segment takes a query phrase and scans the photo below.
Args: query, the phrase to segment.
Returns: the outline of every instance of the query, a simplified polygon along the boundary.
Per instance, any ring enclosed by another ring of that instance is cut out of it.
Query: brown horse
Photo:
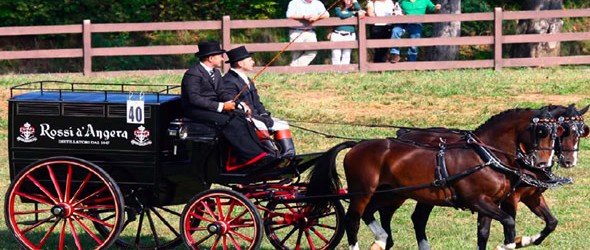
[[[528,174],[540,180],[537,186],[527,184],[521,185],[508,197],[502,202],[501,207],[505,212],[516,218],[517,205],[520,200],[534,213],[545,221],[546,227],[538,234],[531,237],[527,236],[517,239],[517,247],[523,247],[533,244],[538,245],[557,227],[557,219],[553,216],[542,195],[548,187],[561,185],[569,180],[556,178],[548,168],[543,171],[528,167],[526,162],[522,162],[522,166],[529,169]],[[578,111],[573,104],[567,107],[551,105],[547,107],[553,113],[555,118],[564,129],[564,133],[557,140],[554,148],[560,166],[567,168],[574,167],[577,162],[577,152],[579,139],[588,135],[588,127],[584,124],[582,116],[588,109],[588,107]],[[448,141],[455,141],[460,140],[460,132],[443,128],[432,128],[430,129],[404,129],[397,131],[398,138],[437,145],[443,140]],[[426,204],[418,203],[412,216],[418,245],[420,250],[430,249],[426,238],[425,229],[428,218],[433,206]],[[387,237],[386,244],[386,250],[393,246],[390,223],[393,213],[389,206],[379,210],[382,225],[386,234],[377,237]],[[479,215],[478,220],[478,249],[486,249],[491,218]],[[371,209],[366,209],[362,219],[366,224],[375,227],[377,226]],[[373,207],[380,206],[387,206],[387,204],[374,204]],[[373,200],[384,200],[373,196]]]
[[[425,204],[440,206],[452,206],[471,210],[501,222],[505,229],[506,246],[515,246],[514,218],[500,209],[498,205],[517,183],[521,170],[517,162],[522,159],[514,154],[520,150],[525,151],[525,158],[538,168],[544,168],[550,165],[554,153],[553,148],[555,140],[561,131],[547,110],[515,109],[497,114],[472,133],[465,133],[462,141],[447,144],[443,158],[438,157],[441,148],[398,139],[381,139],[369,140],[358,143],[348,142],[337,145],[328,151],[317,164],[310,176],[308,192],[309,197],[335,194],[340,184],[336,170],[335,158],[339,151],[352,146],[344,160],[344,166],[351,202],[345,219],[348,242],[351,249],[358,249],[357,234],[361,217],[374,194],[385,195],[394,209],[400,206],[406,199],[410,198]],[[313,210],[322,211],[329,202],[325,199],[315,199],[310,204]],[[443,179],[435,177],[440,170],[441,163],[449,176]],[[376,235],[383,232],[377,232],[370,226]],[[385,242],[381,242],[381,247],[385,247]]]

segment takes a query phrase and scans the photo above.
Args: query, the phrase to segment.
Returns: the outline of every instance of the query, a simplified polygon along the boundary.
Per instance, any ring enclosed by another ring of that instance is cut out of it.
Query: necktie
[[[209,73],[211,77],[212,80],[215,81],[214,70],[211,70]]]

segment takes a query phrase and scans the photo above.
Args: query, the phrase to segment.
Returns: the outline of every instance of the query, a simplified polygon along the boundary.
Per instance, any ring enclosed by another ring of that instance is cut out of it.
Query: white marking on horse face
[[[555,150],[554,151],[555,144],[555,140],[553,140],[551,148],[552,148],[550,156],[547,163],[547,166],[551,166],[553,165],[553,161]]]
[[[574,151],[573,156],[573,160],[572,167],[577,165],[578,159],[578,151]],[[579,146],[579,141],[575,144],[574,148],[578,148]]]

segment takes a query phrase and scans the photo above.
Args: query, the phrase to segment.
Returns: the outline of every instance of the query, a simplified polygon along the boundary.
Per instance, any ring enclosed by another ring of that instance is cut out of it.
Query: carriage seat
[[[210,143],[217,142],[220,136],[219,125],[213,122],[204,121],[192,120],[188,118],[178,118],[170,122],[170,126],[168,130],[171,136],[176,136],[183,140],[187,140],[201,142],[206,142]]]

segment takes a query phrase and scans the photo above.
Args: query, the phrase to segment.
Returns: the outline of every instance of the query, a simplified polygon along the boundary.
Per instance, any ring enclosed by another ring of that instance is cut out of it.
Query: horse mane
[[[513,115],[517,115],[517,113],[528,112],[530,112],[534,109],[528,108],[515,108],[513,109],[509,109],[495,115],[490,118],[485,122],[474,130],[475,133],[481,132],[481,130],[498,122],[498,120],[505,119],[506,119],[506,116]]]

